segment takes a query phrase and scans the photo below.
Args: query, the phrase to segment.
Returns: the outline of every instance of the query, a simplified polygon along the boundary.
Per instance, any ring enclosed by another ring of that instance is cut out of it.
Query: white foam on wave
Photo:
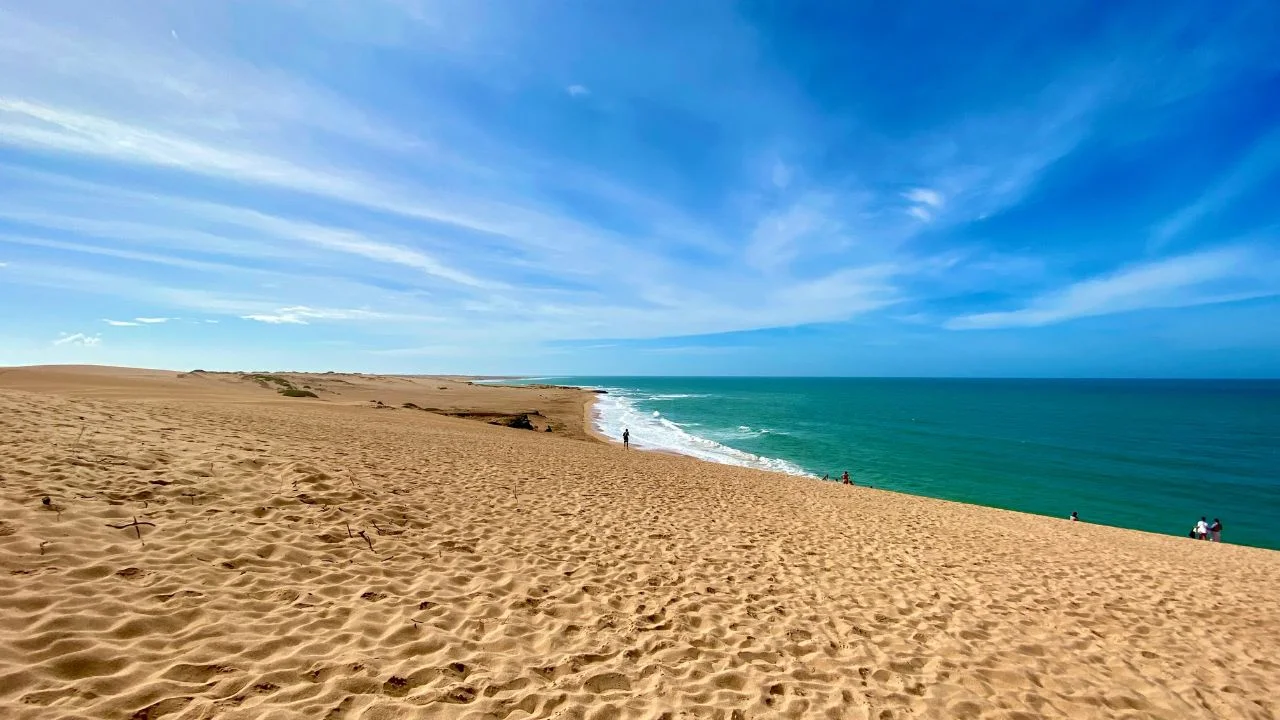
[[[630,429],[631,444],[638,448],[672,452],[718,463],[781,472],[799,476],[816,477],[789,461],[761,456],[731,448],[712,440],[689,433],[680,424],[670,421],[656,411],[649,412],[639,409],[632,398],[627,397],[621,390],[608,389],[608,394],[597,395],[595,409],[595,430],[608,438],[621,441],[623,429]]]

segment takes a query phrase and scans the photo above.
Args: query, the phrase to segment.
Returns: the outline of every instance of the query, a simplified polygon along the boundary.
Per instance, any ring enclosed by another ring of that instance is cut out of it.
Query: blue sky
[[[0,364],[91,363],[215,369],[259,368],[467,373],[1100,376],[1280,376],[1280,7],[1274,2],[853,3],[404,0],[140,3],[0,2]]]

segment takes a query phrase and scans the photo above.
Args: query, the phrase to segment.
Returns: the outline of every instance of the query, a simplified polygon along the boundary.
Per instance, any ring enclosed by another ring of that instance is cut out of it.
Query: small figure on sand
[[[1218,518],[1215,518],[1209,528],[1210,538],[1213,542],[1221,542],[1221,538],[1222,524]]]
[[[625,449],[629,449],[629,442],[630,438],[629,429],[624,429],[622,436],[623,444]]]
[[[850,478],[849,474],[847,470],[844,470],[842,477],[842,483],[846,485],[854,485]]]
[[[1206,518],[1202,516],[1202,518],[1196,523],[1195,528],[1197,539],[1202,540],[1207,540],[1209,533],[1209,525]]]
[[[1078,515],[1077,511],[1072,511],[1070,516],[1070,520],[1074,522],[1079,521]]]

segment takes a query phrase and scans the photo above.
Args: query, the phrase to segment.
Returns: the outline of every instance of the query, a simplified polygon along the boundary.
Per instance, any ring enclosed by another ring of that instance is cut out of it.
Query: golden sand
[[[554,389],[481,388],[450,380],[341,375],[283,376],[293,386],[311,385],[319,399],[281,397],[270,379],[96,368],[34,368],[0,371],[0,718],[701,718],[1275,718],[1280,706],[1280,553],[1140,533],[704,463],[583,440],[582,392]],[[531,412],[538,433],[401,407],[405,404],[498,419]]]

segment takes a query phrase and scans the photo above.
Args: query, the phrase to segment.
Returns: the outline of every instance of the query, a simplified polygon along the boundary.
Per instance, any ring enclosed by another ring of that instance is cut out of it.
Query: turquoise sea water
[[[835,478],[846,468],[857,483],[916,494],[1061,517],[1078,510],[1081,520],[1183,536],[1201,516],[1222,518],[1224,541],[1280,549],[1280,381],[1032,380],[689,378],[574,378],[539,379],[543,381],[608,389],[598,406],[597,429],[616,438],[627,426],[636,445],[685,453],[711,460]]]

